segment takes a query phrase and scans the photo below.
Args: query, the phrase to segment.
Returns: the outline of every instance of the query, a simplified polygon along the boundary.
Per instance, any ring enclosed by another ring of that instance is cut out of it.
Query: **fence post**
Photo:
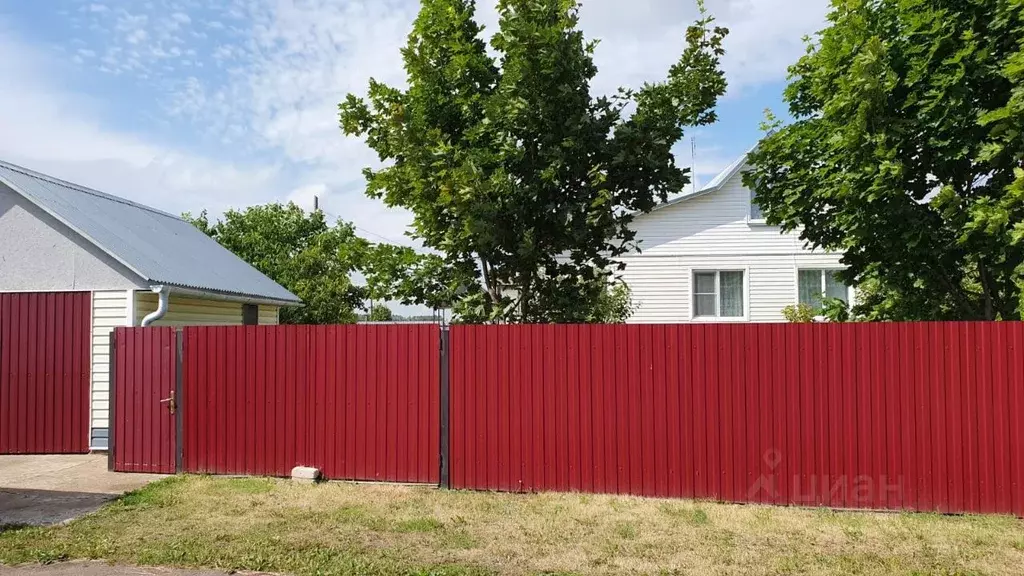
[[[175,472],[180,474],[183,470],[183,418],[184,398],[182,392],[183,384],[183,331],[180,327],[175,330],[175,394],[177,406],[175,413]]]
[[[109,364],[108,401],[108,432],[107,461],[108,471],[114,471],[115,463],[115,430],[117,419],[117,406],[116,381],[117,375],[116,368],[117,364],[116,347],[116,335],[117,331],[116,328],[110,331],[108,339],[108,360]]]
[[[440,487],[450,489],[449,464],[449,409],[450,405],[449,382],[449,328],[442,325],[440,333],[440,442]]]

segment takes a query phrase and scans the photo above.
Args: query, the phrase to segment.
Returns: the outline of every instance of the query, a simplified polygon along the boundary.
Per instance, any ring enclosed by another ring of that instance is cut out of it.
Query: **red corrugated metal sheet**
[[[565,490],[825,506],[1024,514],[1024,323],[809,324],[805,325],[457,326],[451,327],[451,478],[453,487],[520,491]]]
[[[316,466],[327,478],[435,483],[439,481],[439,328],[435,325],[351,325],[347,326],[195,327],[184,328],[183,397],[183,468],[190,472],[287,476],[295,465]]]
[[[90,292],[70,292],[66,293],[0,293],[0,454],[51,453],[81,453],[89,451],[89,378]]]
[[[124,472],[171,473],[176,472],[176,415],[171,413],[169,400],[176,388],[175,328],[160,327],[156,328],[116,328],[115,343],[113,434],[114,470]]]

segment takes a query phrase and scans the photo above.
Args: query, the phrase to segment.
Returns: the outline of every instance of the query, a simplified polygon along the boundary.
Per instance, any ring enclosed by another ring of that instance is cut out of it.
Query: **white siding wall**
[[[127,325],[129,296],[131,291],[119,290],[115,291],[97,291],[92,294],[91,368],[91,448],[107,448],[106,434],[109,427],[109,378],[110,374],[109,355],[109,334],[115,327]]]
[[[797,269],[824,268],[839,268],[838,256],[823,254],[797,254],[788,256],[692,256],[632,257],[625,260],[627,267],[624,277],[632,292],[634,303],[639,305],[629,321],[639,323],[677,323],[694,321],[691,310],[692,306],[691,281],[694,270],[744,270],[747,275],[746,282],[745,309],[746,319],[753,322],[784,322],[781,309],[797,302]]]
[[[152,325],[157,326],[220,325],[242,325],[242,303],[177,295],[172,292],[167,314]],[[157,309],[158,299],[157,295],[151,292],[136,292],[136,325],[140,325],[143,318]],[[259,325],[270,325],[278,323],[278,307],[273,306],[259,305]]]
[[[674,323],[694,321],[691,312],[692,304],[691,280],[694,270],[742,270],[746,271],[745,320],[756,322],[784,322],[781,309],[797,302],[797,268],[841,268],[839,254],[807,249],[796,234],[782,234],[779,228],[748,222],[749,192],[738,173],[718,191],[657,210],[637,218],[633,225],[643,253],[621,258],[627,266],[623,276],[632,291],[634,302],[639,307],[629,321],[639,323]]]

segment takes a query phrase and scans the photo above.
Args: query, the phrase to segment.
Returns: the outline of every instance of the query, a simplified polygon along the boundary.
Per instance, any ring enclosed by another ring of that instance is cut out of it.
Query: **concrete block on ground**
[[[291,472],[291,479],[297,481],[312,483],[314,483],[320,479],[321,472],[317,467],[295,466]]]

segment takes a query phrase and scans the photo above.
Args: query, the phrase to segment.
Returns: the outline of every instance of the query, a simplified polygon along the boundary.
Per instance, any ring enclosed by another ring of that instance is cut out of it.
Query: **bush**
[[[814,321],[815,316],[819,315],[819,310],[805,303],[799,303],[799,304],[787,306],[782,310],[782,314],[788,322],[797,323],[810,323]]]
[[[635,310],[636,306],[632,299],[631,290],[624,282],[618,282],[609,286],[599,299],[594,311],[593,323],[625,323]]]

